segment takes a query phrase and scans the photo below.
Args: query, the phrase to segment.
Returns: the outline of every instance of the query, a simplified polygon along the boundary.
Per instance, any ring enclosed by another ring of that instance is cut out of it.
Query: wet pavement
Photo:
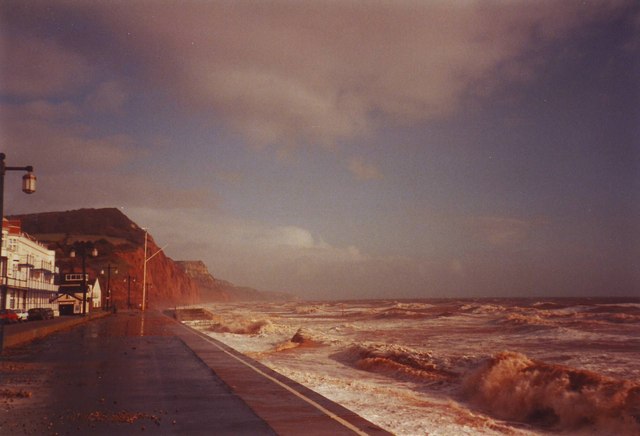
[[[5,349],[0,365],[0,434],[47,434],[54,435],[77,434],[139,434],[144,431],[156,434],[262,435],[281,434],[330,435],[349,434],[386,434],[382,430],[351,412],[216,341],[199,334],[158,312],[148,311],[144,313],[135,311],[119,313],[96,319],[23,345]]]
[[[4,347],[12,347],[34,340],[32,339],[42,338],[57,331],[64,330],[95,319],[109,315],[109,313],[102,311],[90,312],[85,316],[62,316],[47,320],[43,320],[27,321],[3,326],[2,342]]]

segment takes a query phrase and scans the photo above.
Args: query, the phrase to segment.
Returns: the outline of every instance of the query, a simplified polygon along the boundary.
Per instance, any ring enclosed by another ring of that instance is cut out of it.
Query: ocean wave
[[[341,352],[332,355],[333,358],[365,371],[380,373],[395,378],[426,383],[441,383],[455,379],[459,374],[446,369],[446,364],[437,360],[430,352],[420,352],[407,347],[385,344],[361,344],[352,346]]]
[[[555,430],[575,430],[587,428],[600,431],[606,434],[638,434],[640,430],[640,384],[636,382],[615,380],[593,372],[535,361],[520,353],[504,352],[483,361],[478,367],[463,377],[462,387],[464,394],[472,403],[502,419],[524,422]]]
[[[375,314],[373,317],[377,319],[416,319],[425,317],[424,313],[416,312],[417,311],[401,308],[390,308]]]
[[[583,330],[600,329],[608,325],[617,324],[629,324],[640,323],[640,314],[634,313],[627,313],[615,311],[609,312],[600,310],[592,312],[572,311],[527,310],[512,312],[494,320],[493,323],[519,332],[526,331],[536,331],[541,329],[558,328],[562,327]]]
[[[228,333],[248,335],[256,335],[266,333],[273,329],[273,323],[268,320],[244,320],[237,319],[221,322],[217,322],[209,326],[207,330],[216,333]]]
[[[276,345],[274,351],[278,352],[298,348],[317,347],[323,345],[327,339],[323,335],[306,328],[299,328],[289,341],[282,342]]]
[[[613,305],[602,305],[591,308],[584,316],[593,320],[597,320],[614,323],[633,323],[640,322],[640,307],[633,306]]]
[[[595,313],[629,313],[640,314],[640,305],[631,303],[627,304],[604,304],[595,306],[588,309],[588,312]]]
[[[392,308],[398,309],[413,310],[419,311],[420,310],[431,309],[437,306],[433,304],[427,303],[412,302],[406,303],[408,302],[394,302]]]
[[[618,313],[581,313],[569,318],[568,316],[565,320],[561,320],[565,326],[578,329],[600,329],[608,325],[623,324],[629,324],[640,323],[640,315],[636,314]]]
[[[538,309],[553,310],[559,309],[563,309],[567,307],[567,304],[562,304],[558,302],[546,301],[540,301],[533,303],[531,306]]]
[[[376,319],[411,319],[434,318],[454,316],[460,313],[460,307],[458,304],[436,305],[424,303],[396,303],[391,306],[384,308],[371,308],[369,314]]]
[[[523,331],[536,331],[541,329],[552,328],[556,326],[554,322],[547,319],[537,314],[529,315],[518,313],[512,313],[496,320],[495,323],[502,326],[506,326],[514,330]]]
[[[312,305],[308,306],[306,305],[304,306],[298,306],[294,307],[294,313],[303,315],[308,314],[312,314],[316,313],[320,311],[320,307],[317,305]]]
[[[458,309],[462,312],[476,314],[494,314],[504,312],[511,309],[503,305],[489,304],[479,304],[475,303],[473,304],[467,304],[463,305]]]
[[[613,323],[640,323],[640,314],[616,313],[612,313],[601,317],[602,320]]]

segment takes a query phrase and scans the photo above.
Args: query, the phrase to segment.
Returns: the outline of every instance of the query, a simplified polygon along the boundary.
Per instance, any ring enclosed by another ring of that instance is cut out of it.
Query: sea
[[[640,435],[640,299],[576,299],[446,299],[231,303],[205,305],[215,318],[207,325],[194,326],[214,338],[349,409],[396,435]]]

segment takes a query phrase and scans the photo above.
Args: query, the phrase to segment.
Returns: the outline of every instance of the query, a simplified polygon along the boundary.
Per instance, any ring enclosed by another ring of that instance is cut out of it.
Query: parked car
[[[18,316],[14,310],[10,309],[0,309],[0,322],[8,324],[9,323],[17,323],[19,320]]]
[[[18,316],[19,321],[22,322],[27,321],[28,319],[28,312],[24,309],[14,309],[14,310]]]
[[[28,321],[36,320],[40,320],[53,319],[54,315],[52,308],[33,308],[28,310]]]

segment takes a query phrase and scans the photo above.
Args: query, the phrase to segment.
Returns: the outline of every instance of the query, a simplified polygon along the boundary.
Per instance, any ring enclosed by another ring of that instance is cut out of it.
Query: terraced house
[[[55,299],[57,295],[58,287],[55,283],[55,252],[22,231],[20,221],[3,219],[2,230],[3,234],[0,261],[0,308],[22,309],[26,310],[37,307],[51,307],[57,315],[58,305]]]

